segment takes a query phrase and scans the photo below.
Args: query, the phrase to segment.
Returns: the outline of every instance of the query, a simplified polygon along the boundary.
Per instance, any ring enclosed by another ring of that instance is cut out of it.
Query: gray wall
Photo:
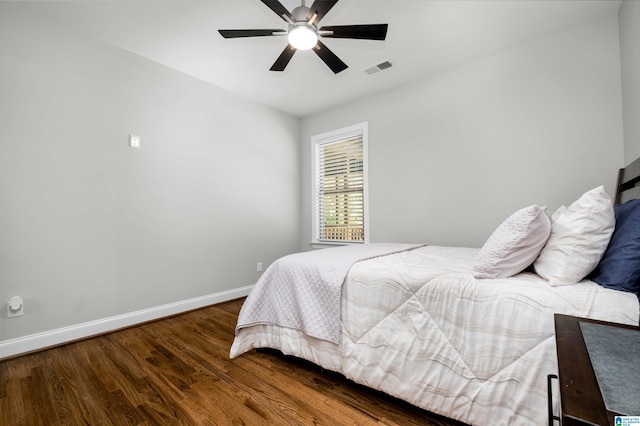
[[[548,206],[553,212],[559,205],[570,203],[585,191],[602,184],[612,193],[617,169],[623,164],[622,122],[618,28],[617,16],[613,16],[429,76],[421,81],[305,118],[302,124],[302,247],[308,250],[311,237],[310,139],[312,135],[364,121],[369,122],[369,165],[371,241],[419,242],[444,245],[481,246],[494,228],[516,209],[535,203]]]
[[[6,340],[250,285],[257,281],[256,261],[270,262],[299,248],[299,120],[124,51],[79,37],[25,12],[31,2],[0,3],[0,302],[0,342]],[[25,316],[7,319],[6,300],[17,294],[25,299]],[[141,150],[127,147],[130,132],[142,136]]]
[[[627,0],[622,2],[619,13],[620,29],[621,66],[622,88],[622,96],[624,115],[624,131],[625,165],[640,157],[640,1],[633,1]]]

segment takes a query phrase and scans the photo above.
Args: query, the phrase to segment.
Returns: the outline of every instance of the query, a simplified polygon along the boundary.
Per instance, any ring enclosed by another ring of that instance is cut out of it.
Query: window
[[[312,137],[314,217],[313,243],[364,243],[368,241],[367,156],[367,122]]]

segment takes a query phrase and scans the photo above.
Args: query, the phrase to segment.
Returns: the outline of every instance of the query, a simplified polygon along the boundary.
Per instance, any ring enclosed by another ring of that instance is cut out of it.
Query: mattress
[[[231,349],[231,356],[235,357],[253,348],[267,347],[311,361],[326,369],[338,372],[357,382],[397,397],[430,411],[470,424],[505,424],[514,425],[545,424],[547,420],[547,374],[557,374],[553,313],[557,313],[637,325],[639,318],[638,298],[633,294],[607,289],[587,280],[574,285],[553,287],[533,273],[522,273],[507,279],[475,279],[470,272],[478,249],[428,246],[358,262],[351,267],[342,287],[340,340],[338,344],[305,335],[302,331],[272,324],[260,324],[239,329]]]

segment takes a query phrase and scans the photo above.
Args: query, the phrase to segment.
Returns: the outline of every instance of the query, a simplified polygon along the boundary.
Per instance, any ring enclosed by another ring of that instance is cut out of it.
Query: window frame
[[[320,246],[327,245],[350,245],[367,244],[370,240],[369,211],[368,178],[368,122],[362,122],[356,124],[320,134],[311,137],[311,179],[312,189],[311,193],[312,211],[312,235],[311,244]],[[364,216],[363,220],[364,236],[364,241],[338,240],[323,240],[319,239],[319,212],[318,187],[317,150],[317,146],[338,141],[359,135],[362,135],[363,177],[363,199]]]

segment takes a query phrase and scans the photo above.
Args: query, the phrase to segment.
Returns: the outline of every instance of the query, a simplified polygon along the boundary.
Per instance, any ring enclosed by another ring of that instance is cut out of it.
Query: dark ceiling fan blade
[[[332,38],[368,39],[369,40],[385,40],[388,26],[388,24],[373,24],[369,25],[354,25],[332,26],[325,26],[320,28],[319,31],[332,31],[333,35],[322,35],[323,37]]]
[[[307,21],[309,21],[315,16],[311,24],[317,24],[326,14],[337,2],[339,0],[315,0],[311,6],[306,16]]]
[[[218,30],[221,35],[225,38],[255,37],[264,36],[270,36],[277,35],[273,33],[280,33],[284,35],[286,34],[286,31],[279,29],[232,29],[228,30]]]
[[[325,63],[332,71],[336,74],[349,67],[341,60],[329,49],[325,46],[322,42],[318,41],[317,45],[312,49]]]
[[[287,16],[292,22],[295,21],[295,17],[277,0],[260,0],[282,19],[288,22],[284,16]]]
[[[287,46],[280,55],[270,69],[272,71],[283,71],[286,67],[297,50],[290,45]]]

